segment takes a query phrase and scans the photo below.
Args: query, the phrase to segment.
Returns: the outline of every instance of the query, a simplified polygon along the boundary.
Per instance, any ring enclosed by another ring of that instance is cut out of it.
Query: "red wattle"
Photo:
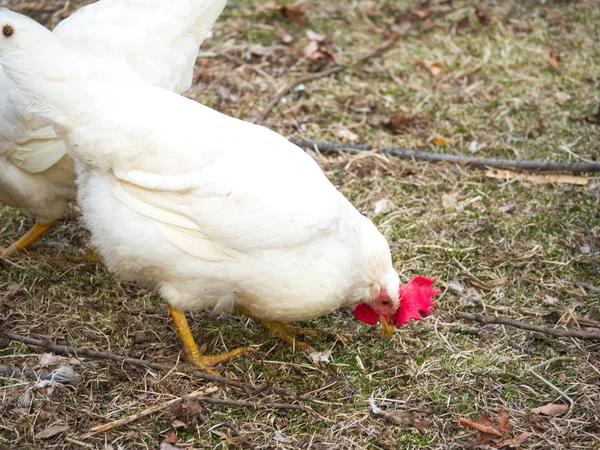
[[[354,315],[356,319],[362,322],[371,325],[376,325],[379,321],[379,316],[372,308],[365,304],[361,302],[354,310]]]

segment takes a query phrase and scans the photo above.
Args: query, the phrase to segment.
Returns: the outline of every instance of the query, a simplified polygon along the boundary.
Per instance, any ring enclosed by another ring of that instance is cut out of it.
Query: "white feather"
[[[81,51],[106,58],[107,63],[117,72],[133,69],[145,81],[179,93],[188,89],[191,83],[194,65],[199,46],[224,8],[226,0],[102,0],[82,8],[57,26],[54,33],[70,45]],[[17,90],[0,65],[0,202],[21,208],[42,223],[50,223],[62,217],[67,204],[75,197],[73,162],[62,162],[66,152],[64,144],[44,116],[64,125],[55,111],[35,102],[21,91]],[[57,62],[50,53],[45,62],[50,69]],[[55,170],[49,170],[60,164]]]

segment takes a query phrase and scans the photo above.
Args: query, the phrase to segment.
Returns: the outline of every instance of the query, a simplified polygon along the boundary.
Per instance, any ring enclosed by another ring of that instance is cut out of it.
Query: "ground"
[[[600,250],[600,179],[591,175],[586,186],[491,179],[483,169],[395,159],[375,153],[322,155],[312,152],[331,180],[362,212],[372,218],[390,242],[394,263],[404,283],[419,274],[438,278],[443,292],[433,317],[397,330],[390,340],[382,340],[377,328],[359,324],[344,310],[304,325],[354,337],[354,342],[344,346],[319,338],[309,341],[319,350],[332,349],[331,361],[318,368],[303,353],[264,338],[261,327],[238,315],[215,317],[207,313],[189,314],[195,336],[214,353],[249,343],[265,342],[257,353],[221,365],[221,374],[256,383],[267,381],[313,396],[309,412],[188,402],[187,414],[167,407],[129,424],[86,439],[90,427],[128,416],[209,385],[203,379],[185,374],[178,339],[161,298],[132,285],[120,283],[101,267],[73,262],[87,249],[87,233],[77,221],[77,209],[28,253],[14,258],[0,273],[0,317],[5,329],[55,342],[179,366],[168,374],[104,360],[62,358],[53,365],[70,364],[80,378],[79,384],[35,389],[33,401],[22,401],[31,381],[0,377],[0,447],[14,449],[49,448],[129,449],[134,448],[179,448],[454,449],[475,446],[473,431],[458,420],[508,412],[512,436],[533,433],[521,447],[544,449],[600,449],[600,349],[598,342],[555,337],[502,326],[481,326],[455,317],[459,311],[499,315],[544,326],[577,327],[576,317],[599,321],[600,277],[593,262]],[[256,9],[262,2],[239,0],[226,9],[202,52],[189,96],[228,114],[245,119],[253,119],[283,85],[302,75],[332,66],[334,62],[349,63],[384,41],[395,27],[405,34],[390,51],[346,71],[305,84],[288,95],[272,111],[263,124],[287,136],[336,141],[351,139],[363,143],[487,157],[581,162],[598,158],[599,125],[583,120],[597,111],[600,91],[599,10],[593,0],[481,2],[434,1],[414,9],[409,2],[306,1],[305,24],[298,23],[297,10]],[[51,26],[83,4],[79,1],[21,2],[10,0],[1,2]],[[43,350],[14,342],[0,342],[0,365],[33,368]],[[530,410],[550,403],[567,404],[556,391],[533,375],[529,368],[555,357],[567,357],[537,371],[575,402],[569,417],[534,414]],[[33,223],[17,210],[0,208],[1,246],[17,238]],[[318,59],[305,58],[302,51],[309,43],[308,30],[325,36]],[[380,408],[403,418],[403,425],[371,412],[368,400],[371,395]],[[246,393],[229,387],[210,395],[248,401]],[[45,439],[36,435],[51,425],[67,425],[69,430]],[[285,401],[267,392],[250,400],[261,403]],[[394,135],[388,121],[400,110],[396,124]]]

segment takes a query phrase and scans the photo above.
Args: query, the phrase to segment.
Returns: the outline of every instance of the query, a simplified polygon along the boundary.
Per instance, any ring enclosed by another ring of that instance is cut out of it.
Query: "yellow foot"
[[[300,348],[308,352],[313,352],[315,348],[296,338],[300,336],[322,336],[339,339],[344,345],[351,341],[350,337],[341,336],[321,331],[298,327],[283,322],[266,320],[253,317],[245,308],[237,306],[237,310],[243,314],[251,318],[261,324],[263,327],[267,329],[271,337],[277,338],[285,342],[294,347]]]
[[[182,343],[183,350],[189,362],[190,362],[203,371],[214,375],[218,375],[217,371],[212,370],[212,367],[223,362],[227,361],[232,358],[249,352],[255,349],[248,347],[238,348],[228,352],[220,354],[207,356],[204,354],[206,350],[206,346],[198,348],[193,337],[186,318],[185,313],[174,309],[169,306],[170,311],[178,334]]]
[[[83,256],[79,257],[69,258],[69,262],[72,262],[80,264],[96,265],[102,263],[102,259],[95,249],[88,249]]]
[[[187,357],[189,361],[202,371],[214,375],[218,375],[218,373],[211,368],[232,358],[233,358],[247,353],[255,349],[248,347],[240,347],[228,352],[214,355],[206,355],[200,354],[193,357],[188,355]],[[204,353],[201,349],[200,353]]]
[[[42,224],[36,223],[27,233],[16,242],[7,248],[5,249],[0,248],[0,259],[5,259],[17,252],[28,248],[40,239],[54,224]]]

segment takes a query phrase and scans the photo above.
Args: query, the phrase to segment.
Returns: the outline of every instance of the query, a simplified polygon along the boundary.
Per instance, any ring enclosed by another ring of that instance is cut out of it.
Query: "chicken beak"
[[[380,316],[381,327],[381,331],[382,337],[384,337],[389,338],[393,332],[395,328],[395,327],[393,323],[389,323],[384,316]]]

